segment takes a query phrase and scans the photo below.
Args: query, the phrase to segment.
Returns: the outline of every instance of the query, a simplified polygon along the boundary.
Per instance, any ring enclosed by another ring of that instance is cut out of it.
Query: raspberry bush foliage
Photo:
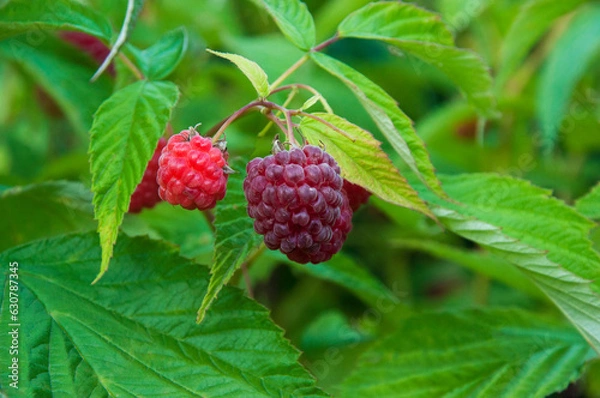
[[[573,0],[482,1],[256,0],[193,1],[93,0],[0,0],[0,216],[2,279],[0,391],[4,397],[86,396],[319,397],[600,397],[600,238],[596,223],[600,217],[600,74],[600,7],[597,1]]]

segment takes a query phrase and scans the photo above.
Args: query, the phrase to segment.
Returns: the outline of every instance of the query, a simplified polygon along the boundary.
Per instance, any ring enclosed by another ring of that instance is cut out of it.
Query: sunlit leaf
[[[227,59],[232,62],[244,73],[255,89],[259,97],[266,97],[269,93],[269,88],[268,77],[261,67],[253,61],[239,55],[219,52],[207,49],[208,52],[217,56]]]
[[[95,116],[90,139],[90,157],[94,198],[95,217],[98,221],[98,230],[103,251],[102,260],[98,279],[107,271],[112,252],[112,248],[116,240],[119,226],[128,207],[131,195],[142,178],[146,166],[155,150],[157,141],[163,133],[170,118],[171,111],[178,99],[178,88],[171,82],[159,82],[139,81],[116,92],[100,106]]]
[[[303,135],[314,145],[323,142],[327,151],[334,157],[340,166],[342,176],[346,179],[365,188],[381,198],[392,203],[419,211],[431,217],[431,212],[416,192],[400,174],[386,154],[380,149],[380,143],[367,131],[336,115],[324,113],[315,113],[314,116],[329,124],[328,125],[308,117],[304,117],[300,125]]]

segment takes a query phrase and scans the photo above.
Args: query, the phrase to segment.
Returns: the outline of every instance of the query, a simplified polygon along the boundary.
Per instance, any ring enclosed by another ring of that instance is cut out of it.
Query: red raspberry
[[[168,141],[164,138],[160,138],[154,153],[146,168],[141,182],[139,183],[131,197],[128,213],[139,213],[144,208],[151,208],[161,201],[158,192],[159,186],[156,180],[159,167],[159,159],[162,150],[166,145]]]
[[[347,195],[349,200],[350,207],[355,211],[362,205],[366,203],[371,195],[371,193],[362,187],[358,185],[352,183],[344,179],[343,188]]]
[[[255,158],[247,166],[247,176],[244,182],[244,190],[248,205],[247,211],[250,217],[254,219],[254,230],[264,236],[264,242],[269,249],[279,249],[292,260],[301,263],[311,262],[316,264],[328,260],[339,251],[352,227],[351,221],[352,213],[346,194],[342,190],[343,180],[339,174],[340,168],[333,158],[321,149],[314,146],[306,146],[301,149],[295,148],[288,151],[284,150],[264,158]]]
[[[221,149],[214,147],[210,138],[200,136],[193,129],[184,131],[169,138],[167,145],[163,150],[159,162],[159,169],[157,179],[159,186],[159,194],[162,199],[174,205],[178,204],[187,209],[192,210],[197,208],[201,210],[213,208],[217,201],[224,198],[226,191],[226,186],[228,175],[223,171],[227,166],[226,157]]]
[[[60,34],[62,39],[70,43],[93,58],[99,65],[109,56],[110,50],[100,39],[86,33],[70,31],[65,31]],[[111,63],[108,68],[108,72],[111,76],[115,76],[115,69],[113,63]]]

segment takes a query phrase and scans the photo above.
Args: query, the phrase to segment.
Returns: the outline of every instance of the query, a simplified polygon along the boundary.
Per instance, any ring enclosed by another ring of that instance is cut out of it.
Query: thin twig
[[[142,80],[145,78],[143,74],[136,66],[125,54],[121,53],[117,54],[121,60],[127,67],[135,76],[138,80]]]
[[[307,61],[309,57],[308,54],[306,54],[302,57],[279,76],[270,86],[270,90],[272,90],[279,86],[282,82],[294,72]]]
[[[112,47],[108,55],[95,73],[90,80],[93,82],[107,69],[109,65],[116,56],[121,48],[125,42],[127,38],[130,24],[135,10],[135,0],[128,0],[127,8],[124,21],[120,32],[118,37],[116,41]]]
[[[326,112],[332,114],[334,113],[332,109],[321,93],[309,85],[297,83],[291,84],[282,86],[276,89],[271,91],[271,95],[289,89],[293,90],[302,89],[310,92],[314,95],[318,97]],[[286,104],[282,105],[286,107]]]
[[[336,35],[335,35],[329,39],[317,45],[311,49],[311,52],[317,52],[334,43],[340,39],[336,32]]]

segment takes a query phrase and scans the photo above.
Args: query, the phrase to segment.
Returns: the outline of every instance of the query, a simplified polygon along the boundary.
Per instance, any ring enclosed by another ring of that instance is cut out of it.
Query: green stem
[[[308,60],[309,56],[310,55],[306,54],[302,57],[285,71],[272,83],[270,87],[271,91],[277,87],[287,78],[299,68]]]
[[[320,51],[326,47],[334,43],[340,39],[336,32],[336,35],[335,35],[329,39],[317,45],[311,49],[311,52],[316,52]]]

